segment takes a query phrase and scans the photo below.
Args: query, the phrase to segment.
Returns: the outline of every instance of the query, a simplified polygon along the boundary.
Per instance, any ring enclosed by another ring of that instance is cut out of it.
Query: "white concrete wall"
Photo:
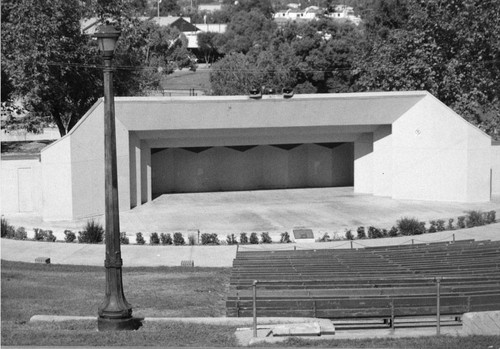
[[[72,180],[73,163],[71,157],[71,138],[67,136],[43,149],[41,153],[42,175],[42,188],[43,204],[42,215],[44,220],[69,220],[73,219],[73,203],[74,205],[73,194],[74,186]]]
[[[304,144],[288,150],[269,145],[258,146],[243,152],[234,149],[223,147],[215,147],[196,153],[183,149],[178,148],[163,150],[152,155],[152,184],[154,194],[174,192],[186,192],[232,190],[241,190],[306,187],[313,187],[349,185],[353,185],[353,144],[348,143],[332,149],[314,144]]]
[[[102,102],[91,114],[86,117],[85,121],[76,126],[71,134],[71,158],[73,169],[72,175],[73,193],[73,218],[86,218],[102,214],[104,210],[104,131],[103,133],[104,122],[102,117],[103,109]]]
[[[0,175],[1,179],[0,184],[1,210],[2,214],[7,213],[12,213],[27,212],[40,213],[42,208],[42,170],[39,158],[13,159],[2,159],[0,162]]]
[[[491,187],[492,195],[500,195],[500,144],[496,144],[491,146]]]
[[[392,187],[393,157],[392,152],[393,146],[392,142],[391,127],[390,125],[380,126],[374,133],[373,138],[373,194],[379,196],[392,196]]]
[[[467,124],[469,126],[467,129],[468,142],[467,147],[467,175],[466,196],[464,201],[473,202],[482,202],[489,201],[491,197],[491,144],[491,138],[487,136],[480,130]]]
[[[485,161],[478,159],[479,155],[484,150],[483,156],[489,157],[489,151],[485,146],[489,137],[478,131],[450,109],[429,94],[394,123],[392,129],[393,153],[393,190],[392,197],[398,199],[466,202],[489,201],[489,195],[485,195],[487,188],[480,186],[476,188],[479,194],[473,195],[469,189],[473,182],[484,184],[484,178],[489,178],[489,169]],[[469,151],[473,152],[477,157],[469,157]],[[469,150],[469,143],[474,143]],[[475,138],[482,140],[471,141]]]
[[[373,133],[366,133],[361,135],[354,143],[354,192],[359,193],[373,194],[373,171],[374,173],[373,137]]]

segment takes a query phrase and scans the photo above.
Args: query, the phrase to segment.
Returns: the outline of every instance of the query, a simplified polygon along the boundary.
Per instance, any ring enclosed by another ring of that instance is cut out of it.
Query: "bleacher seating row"
[[[440,284],[440,314],[458,316],[466,312],[475,311],[500,310],[500,242],[467,240],[450,243],[437,243],[351,249],[256,251],[239,251],[234,261],[230,279],[230,290],[226,302],[227,316],[234,317],[252,316],[253,302],[252,283],[257,280],[257,313],[259,317],[276,316],[294,317],[299,316],[339,319],[381,318],[394,325],[395,317],[436,315],[437,291],[436,279]]]

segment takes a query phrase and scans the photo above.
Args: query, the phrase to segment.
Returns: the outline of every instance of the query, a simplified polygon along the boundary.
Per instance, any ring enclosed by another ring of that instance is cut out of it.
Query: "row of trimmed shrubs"
[[[354,234],[352,230],[346,230],[344,238],[348,240],[359,239],[420,235],[426,233],[431,233],[449,230],[468,228],[494,223],[496,219],[496,212],[468,211],[467,215],[458,217],[455,225],[454,219],[444,220],[432,220],[426,228],[426,223],[414,218],[403,217],[390,230],[377,228],[373,226],[366,227],[359,226]],[[102,243],[104,239],[104,228],[98,223],[90,219],[82,231],[78,231],[78,237],[70,230],[66,230],[64,241],[70,243],[78,239],[78,243]],[[248,236],[245,232],[239,234],[239,242],[235,234],[227,235],[225,243],[229,245],[240,244],[261,244],[273,243],[268,231],[261,233],[260,237],[254,232]],[[155,232],[150,234],[149,245],[186,245],[186,240],[180,231],[172,234],[168,233],[159,234]],[[27,240],[27,233],[24,227],[15,228],[2,217],[1,222],[1,237],[20,240]],[[53,242],[57,239],[51,230],[46,230],[34,228],[34,236],[33,240]],[[201,245],[221,245],[217,234],[202,233],[201,238]],[[290,243],[291,239],[287,231],[281,234],[280,243]],[[147,242],[139,231],[136,235],[136,244],[143,245]],[[198,244],[194,235],[188,235],[187,244],[192,245]],[[122,244],[129,244],[129,239],[125,233],[121,233],[120,240]],[[332,241],[326,233],[319,241]]]
[[[426,228],[426,222],[420,221],[418,219],[405,217],[397,221],[397,225],[392,227],[390,230],[385,229],[381,229],[371,226],[366,229],[362,226],[358,227],[356,233],[356,239],[393,237],[400,236],[408,236],[419,235],[427,233],[432,233],[450,230],[469,228],[490,224],[496,222],[496,211],[485,212],[477,211],[469,211],[466,216],[458,216],[456,224],[454,224],[454,219],[442,220],[431,220]],[[345,234],[346,239],[351,240],[355,239],[355,236],[351,230],[347,230]]]

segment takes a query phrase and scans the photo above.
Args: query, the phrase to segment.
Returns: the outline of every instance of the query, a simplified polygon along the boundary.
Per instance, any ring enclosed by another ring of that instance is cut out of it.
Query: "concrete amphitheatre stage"
[[[119,205],[122,212],[139,211],[163,202],[176,200],[175,194],[291,189],[351,187],[354,194],[393,199],[397,201],[418,201],[436,203],[486,204],[500,194],[500,147],[492,144],[491,138],[470,124],[426,91],[299,95],[288,98],[278,95],[268,95],[256,100],[246,96],[210,97],[125,97],[116,99]],[[46,221],[73,221],[102,216],[104,209],[104,189],[103,102],[101,98],[68,134],[44,149],[38,159],[2,160],[2,214],[30,214]]]

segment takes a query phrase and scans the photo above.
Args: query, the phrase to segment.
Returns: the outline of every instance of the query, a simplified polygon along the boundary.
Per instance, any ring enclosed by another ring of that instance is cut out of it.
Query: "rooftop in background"
[[[23,141],[1,142],[1,159],[14,159],[35,158],[40,157],[40,151],[55,140],[39,140],[37,141]]]

